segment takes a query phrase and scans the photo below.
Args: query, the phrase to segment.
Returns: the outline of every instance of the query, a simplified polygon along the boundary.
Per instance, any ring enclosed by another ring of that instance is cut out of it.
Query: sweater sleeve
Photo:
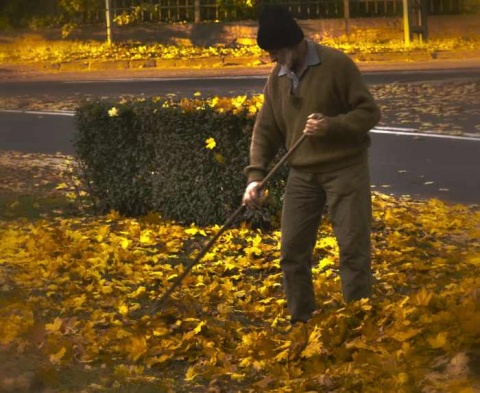
[[[353,61],[346,55],[342,54],[342,57],[338,59],[340,66],[335,77],[335,82],[337,89],[346,109],[343,113],[329,118],[328,133],[330,137],[337,138],[351,138],[360,139],[376,125],[380,119],[381,114],[378,106],[368,89],[358,68]]]
[[[282,135],[275,118],[272,106],[272,96],[269,82],[268,80],[264,90],[264,102],[258,114],[254,125],[252,139],[250,147],[249,160],[249,164],[244,171],[247,176],[248,182],[257,181],[261,181],[265,176],[268,171],[268,166],[284,142]]]

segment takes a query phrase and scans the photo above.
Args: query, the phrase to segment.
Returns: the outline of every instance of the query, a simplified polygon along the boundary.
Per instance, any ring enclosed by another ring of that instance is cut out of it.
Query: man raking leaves
[[[340,251],[340,273],[344,298],[348,302],[370,297],[372,292],[372,279],[370,249],[371,204],[368,150],[370,143],[369,131],[379,122],[380,111],[353,61],[343,53],[305,39],[303,32],[287,10],[279,5],[263,8],[260,16],[257,40],[259,46],[268,52],[275,65],[264,88],[264,103],[256,119],[250,150],[250,161],[246,170],[248,183],[243,199],[246,205],[259,205],[264,195],[258,188],[267,171],[268,165],[280,147],[284,146],[288,149],[304,134],[308,139],[295,151],[290,160],[291,167],[286,185],[281,224],[281,253],[280,260],[291,323],[301,325],[310,320],[317,307],[312,280],[312,256],[323,211],[326,205]]]
[[[245,170],[248,180],[242,204],[232,215],[159,300],[153,306],[152,311],[158,311],[174,290],[220,236],[243,211],[246,206],[258,206],[263,202],[266,183],[279,167],[289,160],[291,167],[286,187],[282,216],[281,262],[286,296],[292,324],[304,325],[311,317],[316,308],[311,272],[311,258],[324,208],[328,203],[328,209],[340,250],[340,271],[344,297],[347,302],[370,297],[372,290],[370,251],[371,198],[367,149],[370,144],[369,131],[380,119],[380,111],[364,82],[357,67],[350,58],[341,52],[306,40],[302,31],[288,11],[280,6],[271,6],[264,9],[260,16],[257,40],[260,47],[268,52],[275,65],[264,88],[264,103],[255,121],[250,151],[250,162]],[[270,172],[267,168],[281,146],[285,146],[288,152]]]

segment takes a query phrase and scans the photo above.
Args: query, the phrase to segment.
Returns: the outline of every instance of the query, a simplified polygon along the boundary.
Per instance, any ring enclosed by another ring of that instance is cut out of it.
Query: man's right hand
[[[247,186],[244,194],[242,203],[245,205],[250,206],[256,207],[260,206],[264,201],[266,197],[266,192],[263,190],[259,190],[258,187],[261,183],[258,181],[251,181]]]
[[[304,133],[310,136],[315,136],[322,137],[327,135],[328,127],[328,118],[323,115],[324,114],[318,113],[313,113],[309,115],[305,126]]]

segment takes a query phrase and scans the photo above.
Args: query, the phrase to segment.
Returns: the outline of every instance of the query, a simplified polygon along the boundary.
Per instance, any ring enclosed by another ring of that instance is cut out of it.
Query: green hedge
[[[246,105],[225,110],[212,107],[205,102],[193,100],[172,101],[164,98],[120,103],[101,101],[82,104],[77,111],[75,145],[77,158],[81,164],[83,179],[99,214],[114,210],[129,216],[139,216],[154,211],[160,213],[163,218],[187,224],[194,223],[201,225],[221,224],[239,206],[246,182],[243,169],[247,164],[249,147],[254,118]],[[248,211],[242,219],[263,227],[274,222],[280,213],[281,198],[286,168],[269,183],[270,197],[264,208],[257,211]],[[216,145],[207,147],[207,141],[214,139]]]

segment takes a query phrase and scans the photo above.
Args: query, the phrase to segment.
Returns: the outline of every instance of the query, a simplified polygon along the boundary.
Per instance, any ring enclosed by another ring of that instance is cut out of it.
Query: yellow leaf
[[[130,240],[126,238],[122,238],[120,241],[120,244],[123,249],[127,249],[128,248],[130,244]]]
[[[398,341],[402,342],[407,340],[413,337],[419,333],[421,331],[411,328],[409,330],[396,332],[393,335],[392,333],[392,337]]]
[[[209,149],[214,149],[216,146],[216,142],[214,138],[208,138],[205,142],[206,144],[206,148]]]
[[[185,232],[185,233],[192,236],[199,234],[203,236],[207,236],[206,232],[202,229],[199,229],[193,226],[183,231]]]
[[[121,216],[118,211],[112,210],[105,216],[106,220],[114,220],[112,221],[118,220]]]
[[[408,383],[409,379],[409,377],[407,373],[401,372],[396,377],[397,382],[402,385]]]
[[[114,291],[113,290],[112,286],[108,285],[106,285],[101,287],[101,292],[104,294],[110,294]]]
[[[363,349],[368,350],[374,352],[376,348],[373,346],[369,344],[361,337],[359,338],[358,338],[346,343],[346,348],[350,348]]]
[[[170,329],[163,327],[158,327],[160,328],[156,328],[153,330],[153,334],[155,337],[159,337],[168,335],[170,333]]]
[[[146,230],[145,232],[144,230],[140,236],[140,243],[145,244],[151,244],[153,241],[151,237],[151,232],[150,230]]]
[[[317,248],[322,248],[320,249],[327,248],[334,248],[338,247],[338,244],[336,238],[332,236],[328,236],[320,238],[316,245]]]
[[[321,332],[320,327],[316,325],[313,330],[310,334],[308,339],[308,343],[305,349],[302,351],[301,356],[305,358],[309,358],[313,356],[318,355],[321,353],[323,345],[322,346],[321,336]]]
[[[421,290],[411,297],[411,300],[413,304],[420,306],[428,306],[433,296],[433,292],[428,292],[424,286]]]
[[[289,348],[287,348],[276,355],[274,359],[276,362],[280,362],[284,360],[288,359],[289,354],[290,352]]]
[[[108,112],[109,116],[111,117],[115,117],[119,115],[119,113],[116,107],[112,107]]]
[[[195,235],[200,231],[196,228],[194,227],[190,227],[192,228],[185,229],[184,232],[189,235],[193,236]]]
[[[58,190],[67,189],[68,187],[66,183],[61,183],[57,185],[56,188]]]
[[[207,325],[203,321],[199,323],[194,330],[195,334],[196,334],[200,333],[203,327],[203,326]]]
[[[245,374],[234,373],[230,373],[232,374],[229,374],[232,379],[234,380],[241,381],[245,378]]]
[[[118,308],[119,313],[124,316],[127,315],[129,310],[127,305],[123,304],[121,304]]]
[[[58,364],[65,354],[66,353],[66,349],[67,348],[63,347],[55,354],[51,354],[49,358],[51,363],[56,364]]]
[[[223,267],[228,271],[228,270],[232,270],[237,268],[237,264],[234,263],[227,260],[223,263]]]
[[[49,332],[53,333],[58,332],[61,328],[63,324],[63,320],[61,318],[57,317],[52,324],[46,324],[45,329]]]
[[[232,106],[237,108],[242,106],[245,101],[246,101],[247,97],[248,96],[244,95],[242,96],[238,96],[233,98],[232,101]]]
[[[444,348],[447,343],[448,332],[441,332],[436,336],[434,337],[430,337],[427,339],[430,346],[435,349]]]
[[[172,355],[170,354],[163,354],[163,355],[155,357],[150,358],[146,360],[147,365],[150,367],[156,364],[163,363],[167,361],[172,358]]]
[[[360,306],[363,311],[368,311],[372,310],[372,306],[369,299],[361,299],[360,302]]]
[[[329,258],[324,258],[319,262],[319,266],[318,267],[322,270],[329,266],[333,266],[335,264],[334,261]]]
[[[480,256],[475,256],[470,258],[469,258],[468,262],[475,265],[479,265],[480,267]]]
[[[185,380],[187,381],[191,381],[199,374],[196,374],[194,369],[192,365],[187,371],[185,376]]]
[[[129,345],[128,344],[127,349],[129,353],[129,357],[134,361],[138,360],[147,350],[147,343],[145,337],[141,336],[136,336],[132,337],[131,337]]]
[[[98,234],[97,232],[96,240],[99,242],[103,242],[103,241],[108,233],[109,231],[109,226],[105,225],[98,229]]]
[[[219,100],[219,98],[220,97],[216,96],[214,98],[209,101],[209,105],[212,107],[214,107],[218,104]]]

